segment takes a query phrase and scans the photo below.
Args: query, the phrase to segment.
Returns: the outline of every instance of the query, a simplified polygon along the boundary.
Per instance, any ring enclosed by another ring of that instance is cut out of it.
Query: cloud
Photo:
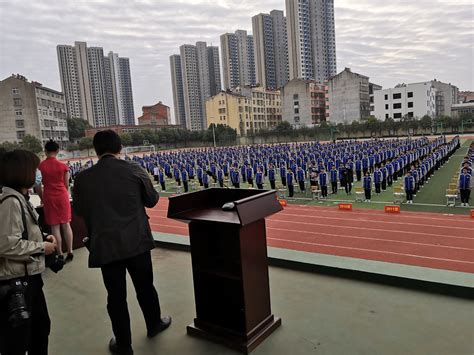
[[[71,44],[75,41],[87,41],[89,46],[102,46],[105,53],[112,51],[130,59],[136,117],[141,113],[141,106],[161,101],[172,107],[172,98],[169,63],[169,56],[178,52],[181,44],[203,40],[218,46],[220,34],[241,29],[251,31],[251,17],[256,14],[284,8],[284,0],[137,0],[0,0],[0,79],[17,72],[53,88],[60,89],[56,50],[56,44]],[[474,89],[473,58],[474,47],[473,8],[471,0],[400,0],[396,3],[373,0],[335,0],[337,62],[339,71],[348,66],[354,71],[369,76],[373,82],[389,87],[401,82],[414,82],[436,78],[457,85],[462,89]]]

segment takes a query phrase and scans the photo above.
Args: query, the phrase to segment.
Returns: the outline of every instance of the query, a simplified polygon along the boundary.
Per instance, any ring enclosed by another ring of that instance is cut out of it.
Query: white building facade
[[[384,120],[391,117],[395,120],[399,120],[405,117],[414,118],[421,118],[426,115],[433,118],[436,117],[436,95],[437,91],[430,81],[412,84],[401,84],[394,88],[379,90],[374,92],[374,111],[370,113],[380,120]]]

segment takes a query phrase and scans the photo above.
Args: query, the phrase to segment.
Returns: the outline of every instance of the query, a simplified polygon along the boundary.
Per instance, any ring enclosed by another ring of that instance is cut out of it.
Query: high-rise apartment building
[[[181,68],[181,59],[180,55],[170,55],[170,61],[171,75],[174,107],[175,122],[183,127],[186,127],[186,116],[184,95],[183,80]]]
[[[58,45],[57,50],[62,89],[65,95],[68,117],[87,120],[91,126],[101,127],[119,124],[128,125],[135,124],[129,59],[120,57],[111,51],[106,57],[101,47],[87,47],[86,42],[75,42],[75,46],[65,45]]]
[[[205,104],[207,98],[221,91],[221,84],[219,64],[219,55],[217,47],[207,46],[206,42],[198,42],[194,45],[185,44],[180,47],[180,55],[172,55],[170,58],[170,65],[172,81],[175,113],[177,123],[191,130],[201,130],[207,128]]]
[[[288,39],[289,75],[289,79],[300,78],[310,80],[315,80],[322,83],[336,74],[336,52],[335,37],[334,4],[334,0],[286,0],[287,33]]]
[[[21,142],[26,135],[31,135],[46,143],[49,139],[53,139],[59,143],[62,150],[64,149],[69,141],[67,121],[66,106],[63,93],[57,91],[46,87],[39,83],[35,82],[29,82],[24,76],[18,75],[13,75],[1,81],[0,82],[0,142]]]
[[[222,58],[223,64],[224,88],[227,90],[231,90],[239,86],[254,86],[256,83],[255,60],[254,47],[254,39],[252,35],[248,35],[246,31],[242,30],[238,30],[234,33],[228,33],[221,35],[220,39],[221,43]]]
[[[252,24],[255,48],[255,56],[257,83],[266,88],[275,90],[285,85],[288,80],[288,57],[286,27],[286,20],[282,11],[274,10],[269,14],[258,14],[252,18]]]

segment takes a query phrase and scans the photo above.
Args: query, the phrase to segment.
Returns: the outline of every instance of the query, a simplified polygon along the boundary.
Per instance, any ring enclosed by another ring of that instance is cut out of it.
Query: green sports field
[[[445,165],[438,170],[422,188],[413,199],[413,205],[401,204],[401,210],[421,212],[433,212],[449,214],[463,214],[467,215],[471,212],[469,208],[461,207],[450,207],[446,206],[445,192],[453,175],[459,172],[461,162],[468,148],[472,141],[471,139],[461,139],[462,145],[454,154]],[[372,196],[371,203],[359,202],[355,202],[356,194],[356,188],[361,186],[361,182],[354,183],[351,195],[346,195],[345,191],[341,190],[335,195],[329,194],[327,199],[323,201],[313,200],[310,191],[303,193],[299,192],[299,188],[295,185],[295,196],[291,199],[287,199],[289,203],[293,203],[303,205],[314,205],[327,206],[336,205],[340,202],[348,202],[353,203],[353,208],[361,208],[383,210],[384,206],[394,204],[394,187],[403,185],[403,178],[393,182],[393,186],[389,187],[378,196],[372,190]],[[175,181],[171,180],[166,180],[167,192],[161,192],[161,196],[169,196],[176,193],[177,189]],[[190,192],[199,188],[197,186],[192,187],[190,183]],[[240,183],[243,189],[249,185]],[[269,187],[268,180],[265,187]],[[470,205],[474,205],[473,199]],[[279,183],[277,180],[277,188]]]

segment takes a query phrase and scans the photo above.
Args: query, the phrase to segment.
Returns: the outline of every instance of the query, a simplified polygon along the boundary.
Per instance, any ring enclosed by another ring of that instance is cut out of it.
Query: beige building
[[[17,74],[0,81],[0,142],[21,142],[25,135],[33,135],[44,143],[52,138],[58,142],[63,149],[69,141],[68,133],[66,107],[64,96],[62,93],[48,88],[37,82],[30,82],[23,76]]]
[[[210,98],[206,102],[206,108],[208,120],[208,124],[224,124],[236,130],[240,136],[251,134],[262,129],[272,129],[282,121],[281,110],[281,101],[279,91],[269,91],[259,87],[257,88],[237,88],[232,92],[222,92]]]

